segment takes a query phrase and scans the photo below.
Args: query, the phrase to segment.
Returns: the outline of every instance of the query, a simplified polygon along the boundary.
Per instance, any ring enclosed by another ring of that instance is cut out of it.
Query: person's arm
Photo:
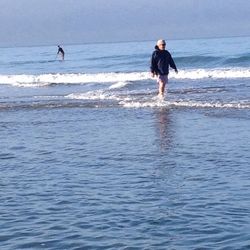
[[[155,51],[152,55],[151,60],[151,64],[150,68],[152,76],[154,77],[157,71],[157,65],[155,59]]]
[[[178,72],[178,71],[174,61],[170,53],[170,67],[174,69],[177,74]]]

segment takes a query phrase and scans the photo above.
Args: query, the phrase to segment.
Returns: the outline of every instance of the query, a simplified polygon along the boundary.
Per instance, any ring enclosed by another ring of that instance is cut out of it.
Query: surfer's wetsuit
[[[170,53],[166,50],[155,50],[152,55],[151,61],[151,65],[150,70],[151,68],[151,73],[155,73],[157,75],[168,75],[169,73],[169,66],[175,70],[177,70],[177,68],[173,59]]]
[[[58,46],[58,50],[57,54],[62,53],[64,56],[64,52],[62,48]]]

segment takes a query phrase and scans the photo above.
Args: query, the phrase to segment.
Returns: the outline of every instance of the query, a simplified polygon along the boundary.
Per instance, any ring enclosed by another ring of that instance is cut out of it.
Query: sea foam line
[[[84,93],[73,93],[64,97],[68,99],[83,100],[90,100],[101,101],[112,100],[119,103],[119,105],[128,108],[139,108],[152,107],[150,108],[159,107],[176,107],[199,108],[211,108],[224,109],[228,108],[239,109],[250,109],[250,102],[247,100],[242,100],[237,102],[235,101],[230,102],[212,101],[207,101],[185,100],[173,100],[169,101],[161,100],[156,96],[152,97],[145,96],[121,95],[115,93],[103,91],[103,90],[97,91],[91,91]]]
[[[22,75],[0,75],[0,84],[7,84],[15,86],[26,87],[34,86],[41,87],[50,85],[55,84],[74,84],[97,83],[120,83],[120,85],[129,82],[147,80],[152,79],[149,72],[140,72],[120,73],[116,73],[106,73],[86,74],[82,73],[60,74],[52,74],[30,75],[20,74]],[[250,69],[246,68],[238,68],[230,69],[191,69],[179,70],[178,75],[170,71],[170,78],[179,79],[193,79],[191,80],[210,78],[225,78],[223,79],[232,78],[250,78]],[[114,88],[118,87],[115,84]]]
[[[131,73],[107,73],[85,74],[80,73],[64,74],[53,74],[31,75],[0,75],[0,84],[9,84],[9,85],[26,87],[33,86],[42,86],[54,84],[73,84],[96,83],[106,83],[125,82],[141,80],[145,80],[150,78],[150,74],[147,72],[135,72]]]
[[[146,102],[134,101],[120,101],[119,104],[124,107],[127,108],[144,108],[148,107],[152,108],[159,107],[176,107],[197,108],[207,108],[228,109],[250,109],[250,103],[231,103],[211,102],[207,102],[187,101],[162,101],[158,100],[160,101],[150,101]]]
[[[207,78],[223,79],[246,78],[250,78],[250,69],[244,68],[236,68],[232,69],[227,68],[223,69],[196,69],[184,70],[180,70],[178,74],[171,74],[171,77],[177,79],[191,79],[193,80]]]

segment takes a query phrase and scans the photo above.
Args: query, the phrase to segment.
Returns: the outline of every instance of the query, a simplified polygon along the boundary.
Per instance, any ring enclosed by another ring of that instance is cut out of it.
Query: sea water
[[[250,167],[250,134],[250,37],[238,38],[184,40],[167,40],[167,48],[171,53],[179,70],[178,75],[171,69],[165,100],[158,100],[156,80],[151,78],[149,71],[150,60],[155,41],[97,44],[65,45],[65,62],[56,55],[57,46],[1,48],[0,69],[0,249],[193,249],[250,249]]]

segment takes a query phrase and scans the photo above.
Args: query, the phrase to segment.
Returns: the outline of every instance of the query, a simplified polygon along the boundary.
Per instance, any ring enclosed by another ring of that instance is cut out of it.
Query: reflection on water
[[[175,180],[179,179],[176,175],[176,163],[175,159],[171,157],[171,153],[174,149],[174,142],[173,117],[171,114],[171,110],[167,108],[162,108],[155,110],[154,114],[155,122],[155,142],[158,149],[158,157],[155,161],[155,166],[154,170],[155,180],[157,184],[157,187],[161,189],[161,191],[165,193],[166,197],[169,197],[169,192],[171,193],[178,194],[179,182]],[[174,195],[175,199],[177,197]]]
[[[171,128],[171,123],[170,110],[165,108],[161,108],[161,109],[156,110],[155,114],[156,120],[156,133],[157,143],[159,146],[161,151],[163,151],[163,152],[167,150],[171,147],[171,143],[173,139],[173,134]]]

